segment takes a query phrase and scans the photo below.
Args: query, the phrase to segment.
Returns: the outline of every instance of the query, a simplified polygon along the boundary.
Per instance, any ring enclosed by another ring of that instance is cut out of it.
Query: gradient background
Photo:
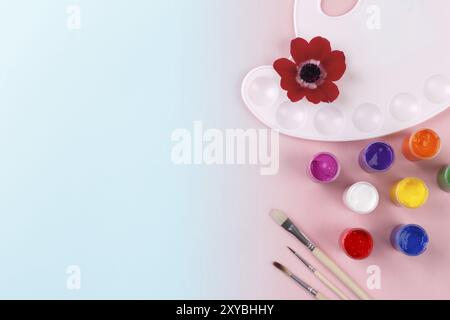
[[[449,147],[437,159],[426,163],[412,164],[400,158],[392,174],[372,177],[356,169],[356,155],[365,143],[327,144],[281,137],[281,168],[278,176],[261,177],[257,166],[174,166],[170,160],[171,132],[178,128],[191,128],[193,120],[201,120],[207,128],[264,128],[246,109],[240,97],[240,84],[246,73],[254,67],[272,62],[274,58],[286,55],[286,46],[294,35],[292,19],[293,0],[159,0],[0,1],[0,149],[0,298],[155,298],[190,299],[239,298],[310,299],[307,295],[271,266],[272,259],[283,262],[319,289],[324,289],[286,250],[289,244],[307,257],[306,251],[268,218],[268,211],[275,206],[288,211],[317,242],[361,283],[365,283],[367,267],[374,264],[381,267],[383,289],[370,293],[376,298],[450,298],[448,268],[450,261],[448,225],[450,198],[434,186],[436,170],[450,159]],[[431,200],[425,208],[412,212],[393,207],[387,200],[387,188],[397,179],[407,175],[420,176],[433,186]],[[399,254],[388,245],[389,232],[397,223],[420,223],[430,232],[432,245],[424,256],[412,260]],[[346,186],[358,180],[372,181],[383,191],[383,203],[373,217],[360,217],[349,213],[341,203],[341,195]],[[344,163],[344,173],[341,179],[329,188],[313,184],[305,176],[304,169],[312,154],[323,150],[335,152]],[[346,227],[364,226],[373,232],[377,244],[373,256],[362,262],[350,261],[337,247],[338,236]],[[71,4],[81,6],[82,30],[72,32],[66,28],[66,7]],[[66,289],[66,267],[79,264],[82,274],[82,288],[78,292]],[[450,132],[448,111],[426,124],[442,133],[446,147]],[[403,134],[399,134],[386,139],[399,147]]]

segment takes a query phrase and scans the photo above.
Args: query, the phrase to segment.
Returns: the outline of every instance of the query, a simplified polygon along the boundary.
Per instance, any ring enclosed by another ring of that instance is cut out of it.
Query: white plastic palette
[[[347,72],[337,84],[341,93],[335,103],[314,105],[305,100],[295,103],[289,101],[285,92],[279,87],[280,78],[271,65],[259,67],[253,70],[245,77],[242,87],[242,94],[244,101],[252,113],[263,123],[287,135],[300,138],[323,141],[343,141],[362,140],[384,136],[416,125],[447,109],[450,105],[450,50],[448,12],[450,12],[450,1],[446,0],[362,0],[348,13],[339,17],[330,17],[322,12],[320,0],[297,0],[294,11],[295,28],[297,36],[310,40],[318,35],[330,40],[333,50],[344,51],[347,61]],[[286,57],[288,57],[290,44],[286,42]]]

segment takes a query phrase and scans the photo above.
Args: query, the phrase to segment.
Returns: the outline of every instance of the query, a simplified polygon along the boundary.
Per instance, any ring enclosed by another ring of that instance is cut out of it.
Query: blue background
[[[231,196],[212,186],[215,180],[226,186],[227,170],[175,166],[170,162],[171,134],[175,128],[191,128],[193,120],[201,120],[213,126],[235,124],[225,107],[242,108],[239,98],[239,83],[244,74],[232,67],[239,53],[234,35],[243,14],[238,12],[239,1],[183,0],[121,1],[18,1],[0,2],[0,210],[0,298],[190,298],[227,297],[237,292],[239,284],[230,283],[223,274],[237,268],[227,266],[227,250],[234,253],[239,241],[233,240],[226,228],[224,212],[231,209],[217,203]],[[71,291],[66,288],[66,267],[77,264],[81,269],[81,291]],[[81,31],[66,29],[67,5],[78,4],[81,9]],[[248,11],[255,2],[241,6]]]

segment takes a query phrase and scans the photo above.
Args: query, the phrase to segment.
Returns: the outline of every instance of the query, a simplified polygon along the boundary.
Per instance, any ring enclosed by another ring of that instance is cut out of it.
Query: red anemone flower
[[[345,56],[342,51],[332,51],[330,43],[328,40],[322,37],[316,37],[308,43],[305,39],[299,38],[292,40],[291,45],[291,54],[294,61],[284,58],[276,60],[273,66],[276,71],[281,77],[281,88],[287,91],[288,98],[293,102],[297,102],[306,97],[311,103],[318,104],[322,102],[330,103],[336,100],[339,95],[339,90],[334,82],[339,80],[344,74],[346,70]]]

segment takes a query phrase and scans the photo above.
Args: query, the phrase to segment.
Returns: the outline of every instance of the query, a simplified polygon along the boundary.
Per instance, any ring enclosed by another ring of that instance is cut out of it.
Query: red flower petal
[[[346,60],[344,53],[341,51],[333,51],[322,61],[322,65],[323,65],[327,73],[327,76],[326,80],[332,81],[336,81],[342,78],[346,70],[346,65],[345,58]]]
[[[331,52],[331,46],[330,42],[326,39],[322,37],[315,37],[310,41],[309,46],[309,58],[314,59],[320,61],[327,57]]]
[[[298,65],[299,65],[310,58],[309,53],[309,44],[305,39],[301,38],[297,38],[291,41],[291,55],[296,63]]]
[[[293,102],[297,102],[301,100],[305,97],[306,91],[303,89],[299,87],[297,90],[292,90],[287,93],[289,99]]]
[[[318,104],[323,101],[323,100],[325,96],[320,87],[317,87],[319,88],[308,90],[306,93],[306,97],[308,100],[309,101],[314,104]]]
[[[322,91],[324,95],[323,99],[321,100],[324,102],[330,103],[335,101],[339,95],[340,93],[338,88],[336,84],[330,81],[327,81],[323,83],[320,88]]]
[[[279,59],[274,62],[273,66],[277,73],[282,77],[288,76],[290,77],[294,76],[294,78],[297,74],[297,68],[296,64],[292,61],[288,59],[284,58],[280,59]]]
[[[281,88],[287,91],[294,91],[302,88],[298,82],[297,83],[296,77],[290,76],[284,76],[286,77],[282,77],[280,84],[281,84]]]

